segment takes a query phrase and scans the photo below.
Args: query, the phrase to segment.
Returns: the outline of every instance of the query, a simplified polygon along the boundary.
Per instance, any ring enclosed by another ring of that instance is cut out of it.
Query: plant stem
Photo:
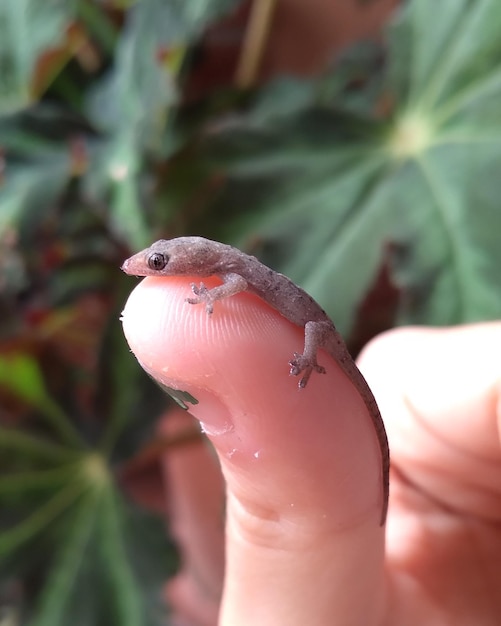
[[[244,90],[251,88],[254,85],[268,38],[269,31],[271,26],[273,14],[276,4],[276,0],[255,0],[252,5],[251,12],[235,77],[235,83],[238,88]]]

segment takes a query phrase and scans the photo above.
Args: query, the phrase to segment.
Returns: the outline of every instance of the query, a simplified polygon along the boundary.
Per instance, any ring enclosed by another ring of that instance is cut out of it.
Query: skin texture
[[[184,579],[174,590],[177,602],[200,601],[202,596],[221,603],[218,623],[225,626],[328,625],[334,622],[338,626],[379,623],[384,607],[383,576],[384,528],[379,525],[381,511],[380,452],[377,438],[359,393],[332,358],[322,354],[328,373],[311,377],[306,390],[298,391],[296,380],[287,375],[287,360],[303,341],[304,329],[292,324],[262,300],[246,291],[220,301],[210,317],[202,306],[190,306],[185,299],[191,295],[190,277],[147,277],[134,288],[123,313],[123,327],[130,347],[144,369],[161,383],[188,392],[200,401],[189,408],[216,450],[225,482],[226,502],[219,501],[217,518],[198,516],[200,527],[216,524],[225,534],[224,585],[221,598],[214,596],[204,563],[196,568],[189,548]],[[202,538],[186,534],[195,524],[178,523],[185,547]],[[192,472],[184,471],[168,477],[188,480]],[[210,473],[201,466],[196,473],[200,481]],[[174,491],[187,495],[191,488],[185,483]],[[217,278],[204,279],[209,288],[218,285]],[[335,614],[350,616],[336,621]]]
[[[149,278],[140,282],[131,293],[123,314],[123,328],[131,349],[145,369],[160,382],[189,391],[201,401],[190,410],[202,424],[218,455],[210,454],[204,446],[170,448],[165,452],[166,501],[183,557],[180,573],[169,583],[168,596],[179,626],[277,626],[332,626],[498,626],[501,613],[501,416],[499,355],[501,351],[501,324],[483,324],[448,329],[406,328],[384,334],[365,349],[359,362],[384,414],[392,451],[392,487],[386,534],[374,522],[379,516],[377,473],[379,458],[377,441],[358,394],[333,361],[326,358],[327,375],[312,376],[306,393],[294,393],[294,381],[283,375],[284,362],[302,339],[302,332],[259,299],[244,293],[220,302],[210,318],[201,307],[190,307],[185,300],[191,294],[189,277]],[[176,408],[167,419],[172,430],[190,417]],[[217,475],[222,468],[227,507]],[[225,536],[225,555],[221,551],[220,532]]]
[[[294,357],[289,361],[291,375],[303,374],[298,384],[300,388],[305,388],[313,371],[324,374],[326,370],[316,362],[318,350],[323,349],[334,359],[361,395],[373,424],[380,446],[382,462],[381,477],[383,488],[380,524],[383,525],[386,519],[389,494],[389,447],[383,422],[377,404],[369,387],[350,355],[342,338],[325,312],[312,297],[285,276],[267,267],[256,258],[242,252],[234,247],[200,237],[182,237],[174,239],[159,241],[125,261],[122,268],[126,273],[138,276],[218,276],[224,283],[209,289],[203,284],[191,286],[195,297],[186,299],[191,304],[204,303],[208,314],[212,314],[215,302],[245,291],[251,292],[266,302],[290,322],[305,329],[304,349],[302,354],[294,353]]]

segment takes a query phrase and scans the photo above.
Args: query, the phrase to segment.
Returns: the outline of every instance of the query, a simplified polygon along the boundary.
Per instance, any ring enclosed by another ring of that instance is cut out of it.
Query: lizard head
[[[129,275],[144,276],[163,276],[184,275],[207,276],[217,273],[222,253],[220,249],[224,245],[199,237],[181,237],[168,240],[159,240],[144,250],[132,256],[124,262],[121,269]]]

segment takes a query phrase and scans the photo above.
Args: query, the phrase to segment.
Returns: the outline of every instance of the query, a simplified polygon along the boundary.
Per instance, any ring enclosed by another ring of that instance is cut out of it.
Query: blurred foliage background
[[[320,77],[282,76],[256,85],[256,70],[262,50],[274,38],[272,2],[263,20],[254,13],[268,3],[257,0],[251,6],[231,0],[11,0],[0,6],[0,623],[61,626],[166,624],[160,588],[177,563],[161,519],[132,501],[123,490],[122,470],[154,436],[154,422],[165,406],[165,396],[151,384],[130,355],[119,325],[120,311],[133,283],[118,270],[124,258],[158,238],[197,233],[237,245],[295,279],[326,308],[356,351],[373,334],[400,323],[443,325],[498,318],[501,312],[500,270],[501,266],[501,7],[496,0],[408,0],[391,18],[382,38],[346,49]],[[210,49],[228,45],[237,66],[215,72]]]

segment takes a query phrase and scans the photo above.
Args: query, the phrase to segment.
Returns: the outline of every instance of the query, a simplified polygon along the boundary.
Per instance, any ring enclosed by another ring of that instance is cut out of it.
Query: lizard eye
[[[168,255],[163,255],[165,254],[155,252],[148,257],[147,264],[150,269],[156,271],[160,271],[165,268],[168,263],[169,259]]]

